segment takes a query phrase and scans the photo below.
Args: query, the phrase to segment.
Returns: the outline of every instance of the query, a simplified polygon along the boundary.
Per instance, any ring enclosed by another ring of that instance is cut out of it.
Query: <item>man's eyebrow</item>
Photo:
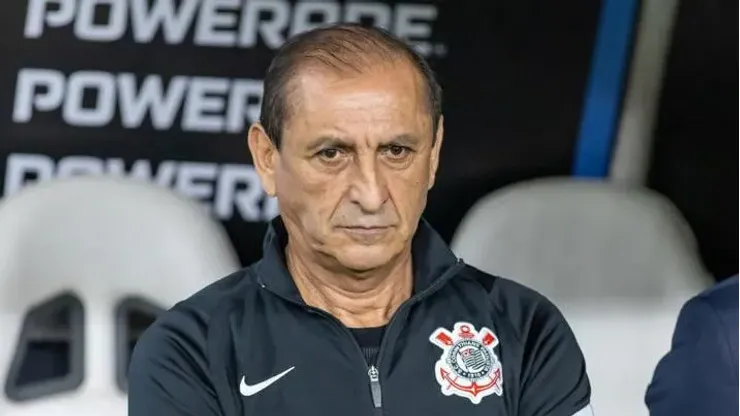
[[[353,145],[347,140],[337,136],[320,136],[309,143],[307,147],[307,151],[315,151],[321,148],[329,148],[327,147],[336,148],[347,149],[352,147]]]
[[[387,145],[391,144],[398,145],[405,145],[410,146],[418,144],[420,141],[418,137],[412,134],[405,133],[407,134],[400,134],[383,143]]]
[[[307,151],[312,152],[324,148],[328,148],[351,149],[355,147],[354,143],[346,139],[339,136],[324,135],[318,137],[310,142],[307,146]],[[419,143],[420,139],[416,136],[412,134],[405,133],[393,137],[380,143],[381,146],[396,145],[409,146],[413,146]]]

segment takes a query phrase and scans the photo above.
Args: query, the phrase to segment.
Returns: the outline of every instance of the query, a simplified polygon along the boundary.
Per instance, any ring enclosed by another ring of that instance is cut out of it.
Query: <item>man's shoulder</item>
[[[719,312],[729,311],[736,315],[738,310],[738,301],[739,303],[738,292],[739,288],[738,283],[738,276],[736,275],[720,282],[696,296],[696,298],[702,300],[713,307],[713,309]]]
[[[738,347],[737,343],[738,325],[738,277],[734,276],[719,283],[688,300],[682,308],[678,318],[674,335],[674,340],[693,339],[713,339],[721,341],[717,345],[725,344],[729,346],[731,352],[728,356],[736,360]]]
[[[487,296],[491,301],[493,306],[499,309],[514,310],[527,310],[531,311],[539,309],[544,309],[550,311],[555,306],[547,297],[536,290],[508,278],[488,273],[474,267],[466,264],[461,273],[466,278],[473,279],[479,283],[482,289],[487,292]]]
[[[683,306],[679,315],[677,331],[701,330],[705,331],[712,328],[723,332],[729,330],[737,333],[738,317],[738,279],[736,275],[709,288],[688,300]],[[695,324],[702,321],[702,325]],[[712,322],[715,325],[707,325]]]
[[[212,371],[211,362],[212,357],[227,357],[220,350],[215,353],[212,347],[219,346],[218,342],[213,342],[215,332],[229,325],[221,325],[220,312],[245,301],[244,296],[255,285],[250,269],[246,267],[214,282],[166,311],[147,329],[137,342],[129,364],[128,379],[130,404],[132,408],[152,410],[158,406],[170,415],[178,403],[191,403],[193,414],[215,414],[208,411],[218,407],[215,403],[216,392],[214,388],[217,379]],[[178,415],[184,410],[178,407]]]
[[[736,414],[737,409],[738,311],[738,282],[736,276],[715,285],[699,294],[692,297],[684,304],[679,314],[674,331],[671,349],[658,363],[644,398],[653,415],[683,415],[706,414],[719,415]],[[734,406],[728,405],[734,402]]]
[[[492,275],[469,266],[461,271],[464,276],[477,282],[486,294],[499,338],[510,347],[502,358],[503,365],[519,375],[521,393],[521,414],[545,414],[590,415],[590,385],[586,371],[583,355],[572,331],[558,308],[545,296],[534,289],[504,277]]]
[[[485,291],[493,312],[502,319],[507,321],[522,338],[536,335],[532,330],[537,330],[557,328],[569,329],[561,312],[550,299],[536,290],[508,278],[487,273],[467,264],[460,274],[470,279],[473,279],[480,284],[481,290]]]
[[[248,291],[256,289],[258,286],[251,271],[254,266],[249,266],[236,271],[215,281],[192,295],[176,304],[166,312],[164,313],[163,317],[170,315],[196,315],[206,319],[208,318],[226,305],[234,305],[244,299]]]
[[[237,307],[244,299],[249,290],[257,287],[250,266],[239,270],[215,281],[189,297],[177,303],[159,316],[155,322],[146,330],[137,344],[137,348],[142,350],[155,349],[164,345],[187,344],[197,346],[205,345],[211,323],[214,316],[227,309]]]

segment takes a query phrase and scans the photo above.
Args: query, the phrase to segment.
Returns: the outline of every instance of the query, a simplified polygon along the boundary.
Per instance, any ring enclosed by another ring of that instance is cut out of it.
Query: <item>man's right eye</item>
[[[320,151],[319,151],[317,155],[322,158],[328,160],[332,160],[339,156],[339,150],[334,148],[328,148]]]

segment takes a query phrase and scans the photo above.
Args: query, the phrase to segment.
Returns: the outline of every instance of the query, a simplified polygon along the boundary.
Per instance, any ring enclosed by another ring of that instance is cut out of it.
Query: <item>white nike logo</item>
[[[240,393],[244,396],[248,397],[256,394],[268,387],[283,377],[296,367],[291,367],[281,373],[271,377],[259,383],[252,385],[248,385],[245,380],[244,376],[242,377],[240,385]]]

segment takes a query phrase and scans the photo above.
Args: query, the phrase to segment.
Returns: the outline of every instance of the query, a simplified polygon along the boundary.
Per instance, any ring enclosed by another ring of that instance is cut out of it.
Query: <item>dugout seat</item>
[[[157,185],[136,180],[101,176],[91,176],[45,182],[30,186],[0,203],[0,363],[4,389],[0,399],[0,416],[62,416],[123,415],[127,413],[125,393],[129,352],[138,335],[158,313],[217,279],[239,269],[238,260],[224,231],[199,205]]]
[[[644,395],[656,363],[669,349],[674,325],[682,303],[712,283],[700,260],[695,240],[687,224],[676,209],[664,198],[646,189],[630,188],[599,181],[551,178],[515,184],[484,197],[466,215],[456,232],[451,245],[456,254],[468,263],[487,272],[512,279],[544,294],[558,306],[572,327],[585,356],[592,387],[592,407],[598,416],[648,415]]]

